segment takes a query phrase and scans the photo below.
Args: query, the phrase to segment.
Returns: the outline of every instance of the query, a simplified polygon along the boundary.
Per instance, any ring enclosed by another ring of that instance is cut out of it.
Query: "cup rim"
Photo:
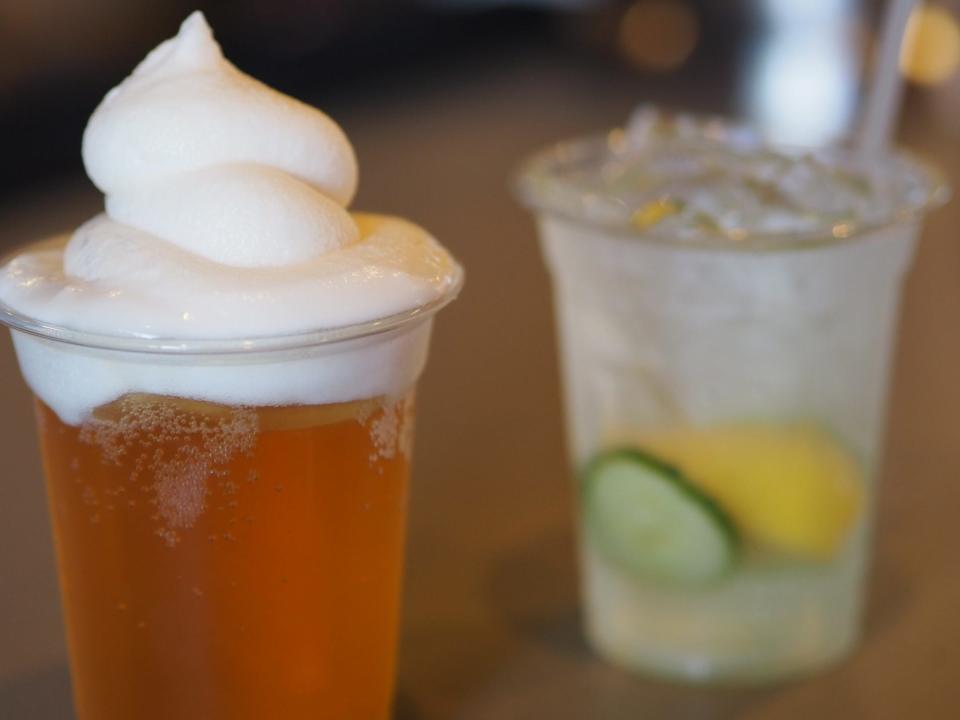
[[[719,229],[705,229],[691,237],[678,237],[676,233],[650,228],[639,228],[624,222],[588,216],[586,206],[574,207],[557,200],[558,193],[551,190],[571,187],[558,174],[563,168],[590,158],[622,157],[631,153],[644,152],[642,148],[630,147],[625,129],[616,128],[604,134],[583,136],[553,144],[527,157],[513,174],[512,187],[515,197],[527,208],[548,217],[556,217],[577,225],[597,229],[633,241],[679,248],[691,248],[727,251],[796,250],[855,242],[886,228],[910,223],[946,203],[952,196],[950,185],[942,171],[909,151],[899,148],[872,155],[867,162],[901,163],[915,171],[923,181],[919,186],[923,192],[919,199],[905,198],[904,202],[888,210],[879,220],[859,221],[848,220],[812,229],[782,232],[758,231],[739,231],[735,236]],[[693,138],[665,140],[673,147],[688,147],[692,150],[730,147],[734,137],[723,128],[710,124],[708,131]],[[753,137],[750,147],[757,150],[790,155],[819,152],[842,156],[852,162],[859,157],[855,149],[837,146],[820,148],[789,146],[763,142]]]
[[[128,353],[149,354],[175,357],[247,355],[307,349],[322,346],[334,346],[351,341],[371,338],[418,325],[428,320],[458,296],[464,284],[464,272],[459,268],[455,278],[441,295],[428,302],[408,310],[367,321],[329,328],[271,336],[254,336],[224,339],[129,336],[114,335],[83,331],[33,318],[0,302],[0,325],[6,325],[11,331],[20,332],[42,339],[89,349]],[[6,261],[9,257],[0,259],[0,266]]]

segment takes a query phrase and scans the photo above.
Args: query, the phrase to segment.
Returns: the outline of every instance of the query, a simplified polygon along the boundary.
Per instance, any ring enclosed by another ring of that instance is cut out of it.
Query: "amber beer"
[[[230,406],[156,395],[130,394],[99,408],[79,426],[68,425],[38,399],[37,412],[56,542],[78,717],[82,720],[261,720],[265,718],[355,720],[388,718],[392,696],[414,406],[412,390],[402,396],[317,406],[260,407]]]

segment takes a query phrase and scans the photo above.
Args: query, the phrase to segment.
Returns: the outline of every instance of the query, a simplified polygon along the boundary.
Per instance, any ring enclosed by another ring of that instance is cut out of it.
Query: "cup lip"
[[[419,325],[428,320],[458,297],[464,283],[464,271],[459,266],[456,276],[441,295],[419,306],[397,313],[367,321],[329,328],[271,336],[254,336],[222,339],[131,336],[114,335],[83,331],[33,318],[0,302],[0,325],[6,325],[11,331],[24,333],[42,339],[94,350],[179,357],[249,355],[343,345],[351,341],[372,338]]]
[[[818,228],[788,232],[762,232],[740,231],[734,236],[728,231],[706,229],[690,237],[679,237],[674,233],[653,228],[638,228],[623,222],[586,216],[585,207],[569,207],[556,200],[558,193],[549,191],[566,186],[557,171],[599,151],[614,157],[644,150],[629,145],[625,128],[615,128],[606,133],[582,136],[552,144],[528,156],[515,171],[511,183],[514,195],[523,206],[547,217],[559,218],[576,225],[603,230],[609,234],[632,241],[671,247],[739,252],[747,251],[800,250],[855,242],[890,227],[907,224],[950,201],[952,191],[944,173],[915,154],[902,148],[884,151],[869,158],[867,162],[900,162],[915,170],[922,179],[922,197],[918,200],[908,198],[901,204],[888,210],[881,219],[870,221],[847,220]],[[803,147],[763,142],[753,137],[750,147],[761,152],[773,152],[789,156],[804,153],[829,153],[853,160],[860,156],[853,148],[840,146],[822,147]],[[730,147],[731,137],[724,129],[711,125],[709,130],[694,138],[664,140],[672,147],[688,147],[692,150]]]

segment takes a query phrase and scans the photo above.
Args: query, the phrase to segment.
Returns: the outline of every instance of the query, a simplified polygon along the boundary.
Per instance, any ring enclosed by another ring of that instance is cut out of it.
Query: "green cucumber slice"
[[[683,584],[705,583],[724,575],[735,562],[738,551],[738,534],[729,516],[718,504],[688,481],[679,470],[643,452],[632,449],[617,449],[600,454],[587,465],[583,477],[584,508],[587,530],[604,556],[621,568],[637,576]]]

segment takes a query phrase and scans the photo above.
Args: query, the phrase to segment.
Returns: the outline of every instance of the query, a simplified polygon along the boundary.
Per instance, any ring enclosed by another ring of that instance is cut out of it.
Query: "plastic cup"
[[[0,307],[0,321],[10,326],[22,371],[32,387],[51,387],[31,380],[62,372],[62,390],[77,402],[58,403],[59,395],[36,398],[37,414],[68,639],[76,713],[80,720],[199,718],[389,718],[393,692],[415,386],[427,356],[433,314],[455,297],[458,287],[431,305],[370,323],[294,336],[227,341],[144,340],[97,336],[42,324]],[[296,389],[313,376],[327,384],[342,372],[341,401],[319,404],[299,403]],[[74,409],[91,401],[84,394],[87,385],[100,393],[111,384],[134,386],[79,416]],[[216,398],[259,386],[265,387],[263,402],[238,404]],[[204,388],[202,401],[176,391],[185,385]]]
[[[746,232],[709,222],[689,233],[666,229],[662,217],[682,210],[670,197],[679,181],[646,187],[649,203],[635,210],[604,191],[603,168],[635,155],[641,169],[658,146],[632,147],[619,130],[606,137],[562,144],[530,159],[518,179],[519,195],[536,216],[543,253],[552,277],[569,446],[579,504],[580,559],[584,618],[589,641],[601,656],[634,670],[691,681],[762,681],[817,670],[852,651],[860,630],[888,383],[902,281],[910,263],[924,211],[946,199],[946,190],[936,175],[900,153],[863,161],[838,150],[827,153],[853,183],[859,170],[904,182],[887,193],[896,201],[877,222],[815,221],[808,230]],[[725,150],[725,135],[710,125],[703,134],[673,140],[669,164],[651,157],[648,165],[678,171]],[[722,163],[713,168],[705,190],[731,191]],[[784,154],[784,174],[801,156]]]

